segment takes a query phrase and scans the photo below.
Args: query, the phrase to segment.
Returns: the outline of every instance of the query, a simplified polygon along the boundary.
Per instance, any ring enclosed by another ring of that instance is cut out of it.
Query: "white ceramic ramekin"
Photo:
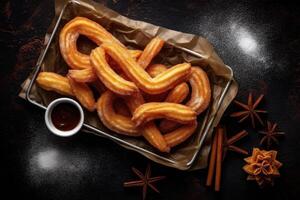
[[[73,135],[77,133],[81,128],[83,124],[84,120],[84,115],[83,110],[79,103],[78,103],[72,99],[68,98],[60,98],[51,102],[48,106],[45,113],[45,122],[48,129],[53,133],[58,136],[64,137],[68,137]],[[60,130],[55,127],[52,121],[51,116],[53,109],[53,108],[62,103],[68,103],[74,105],[79,111],[80,115],[80,119],[76,127],[71,130],[65,131]]]

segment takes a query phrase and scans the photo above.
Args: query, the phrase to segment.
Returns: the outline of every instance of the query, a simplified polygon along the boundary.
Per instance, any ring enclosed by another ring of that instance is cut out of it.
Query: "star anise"
[[[140,172],[142,171],[140,171],[134,167],[132,167],[132,170],[141,180],[130,181],[124,182],[123,186],[126,187],[132,187],[139,186],[143,187],[143,200],[145,200],[148,186],[156,192],[159,193],[159,191],[152,183],[159,181],[166,178],[166,176],[163,176],[151,177],[151,168],[150,164],[148,164],[146,170],[145,175]]]
[[[255,180],[261,188],[262,187],[275,184],[274,183],[274,178],[281,176],[278,169],[282,166],[282,163],[277,160],[276,161],[277,151],[271,150],[273,151],[268,151],[257,149],[259,148],[254,148],[251,156],[244,159],[245,160],[247,164],[243,167],[243,169],[248,175],[247,180]]]
[[[232,151],[240,154],[247,155],[248,155],[248,152],[245,150],[234,145],[234,143],[240,140],[249,134],[248,133],[248,132],[244,130],[240,132],[228,139],[227,138],[226,131],[224,134],[223,152],[223,160],[227,154],[227,151]]]
[[[243,111],[235,112],[230,115],[231,117],[235,117],[240,118],[239,123],[243,122],[245,120],[250,117],[253,128],[255,128],[255,120],[258,120],[261,125],[265,125],[264,124],[260,116],[259,117],[259,113],[266,113],[268,112],[264,110],[260,110],[256,109],[258,105],[261,101],[263,99],[264,95],[260,95],[258,99],[253,103],[253,97],[251,92],[250,91],[248,98],[248,100],[247,105],[236,100],[233,102],[244,109]]]
[[[267,130],[263,131],[259,131],[259,133],[265,135],[262,138],[260,142],[261,145],[266,144],[268,149],[269,148],[270,148],[274,141],[278,146],[279,142],[277,138],[277,137],[281,136],[285,134],[284,132],[278,132],[276,131],[277,125],[277,123],[272,123],[269,121],[267,121]]]

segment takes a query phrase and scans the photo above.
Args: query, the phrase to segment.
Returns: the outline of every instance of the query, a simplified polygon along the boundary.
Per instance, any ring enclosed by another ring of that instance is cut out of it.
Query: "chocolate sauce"
[[[80,120],[80,113],[78,109],[73,105],[69,103],[61,103],[54,107],[51,114],[51,119],[54,126],[58,129],[62,131],[67,131],[71,130],[77,126]]]

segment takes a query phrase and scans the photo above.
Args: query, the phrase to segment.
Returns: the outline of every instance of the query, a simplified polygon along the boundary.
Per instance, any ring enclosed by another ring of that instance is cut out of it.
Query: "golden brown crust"
[[[134,50],[130,49],[128,50],[132,58],[136,60],[142,55],[143,51],[139,50]]]
[[[122,115],[115,112],[114,108],[113,103],[116,98],[115,94],[108,90],[101,95],[97,102],[97,111],[100,118],[102,122],[106,127],[115,132],[121,134],[131,136],[141,136],[140,132],[136,127],[134,122],[128,117]]]
[[[189,89],[188,85],[184,82],[183,82],[168,92],[167,96],[163,98],[165,102],[177,103],[181,103],[187,96],[189,93]],[[174,130],[181,125],[173,121],[166,120],[162,120],[159,125],[159,127],[160,131],[164,133],[169,132]],[[167,68],[165,65],[159,64],[153,64],[147,68],[147,72],[153,77],[154,77],[167,70]],[[158,98],[154,99],[152,96],[152,99],[160,101],[160,99]]]
[[[157,127],[154,122],[148,122],[148,123],[141,127],[140,129],[142,132],[143,137],[154,147],[161,151],[162,152],[168,152],[170,151],[170,147],[168,146],[161,133]],[[135,113],[134,112],[137,108],[145,103],[143,97],[140,93],[137,93],[131,96],[125,97],[124,98],[131,113]]]
[[[186,103],[186,105],[192,108],[197,114],[197,115],[201,113],[208,107],[211,97],[211,92],[209,80],[207,75],[201,68],[197,67],[192,67],[192,70],[191,75],[189,80],[190,86],[191,84],[192,91],[190,100]],[[179,125],[175,122],[166,120],[162,120],[160,124],[159,123],[159,128],[163,133],[172,131],[172,130],[176,129]],[[182,103],[181,99],[176,99],[180,101],[173,101],[176,103]],[[176,92],[174,96],[175,98],[176,96]],[[173,95],[170,96],[173,97]]]
[[[65,25],[60,33],[59,43],[60,45],[60,50],[63,57],[66,63],[73,69],[90,69],[89,71],[84,71],[79,77],[78,73],[76,74],[72,74],[73,78],[79,82],[90,82],[92,78],[96,77],[96,76],[91,69],[92,68],[90,61],[90,56],[82,53],[77,50],[77,40],[79,35],[83,35],[87,37],[98,45],[102,44],[104,42],[113,42],[123,47],[125,46],[119,41],[111,34],[104,28],[99,24],[93,21],[83,17],[76,17]],[[143,52],[140,50],[129,50],[129,52],[134,59],[138,59]]]
[[[165,65],[161,64],[153,64],[146,68],[147,73],[153,78],[160,74],[168,69]],[[167,96],[169,91],[166,91],[166,92],[159,94],[154,94],[154,95],[143,92],[142,93],[144,98],[146,102],[159,102],[164,101],[164,100]]]
[[[195,131],[197,127],[197,122],[196,120],[190,124],[184,125],[180,127],[175,130],[164,135],[165,141],[167,142],[168,146],[173,147],[187,140]]]
[[[163,118],[178,122],[178,123],[185,124],[190,123],[195,120],[196,120],[196,113],[191,108],[184,105],[179,104],[175,103],[159,102],[154,102],[150,103],[146,103],[140,106],[134,111],[132,119],[136,124],[136,126],[139,126],[148,122],[155,119],[159,119]]]
[[[98,45],[102,44],[104,42],[112,42],[116,43],[121,46],[124,46],[117,39],[104,28],[99,24],[93,21],[83,17],[77,17],[67,23],[63,28],[60,33],[59,41],[61,53],[64,59],[69,66],[74,69],[82,69],[91,67],[89,59],[89,56],[81,53],[77,50],[77,45],[76,43],[79,35],[83,35],[87,37]]]
[[[164,41],[161,39],[157,37],[155,37],[148,43],[138,60],[138,64],[144,69],[148,68],[147,67],[151,62],[154,57],[159,53],[162,48],[164,44]]]
[[[192,88],[191,98],[187,103],[186,105],[190,107],[194,110],[199,114],[203,112],[208,106],[210,102],[211,96],[211,92],[210,83],[207,75],[206,72],[199,67],[192,67],[191,78],[190,76],[189,82]]]
[[[106,53],[110,55],[118,64],[127,77],[131,79],[140,89],[147,93],[152,94],[158,94],[166,91],[173,88],[178,84],[184,81],[189,76],[190,72],[191,65],[188,63],[184,63],[176,65],[170,68],[166,71],[162,73],[154,78],[151,78],[149,74],[145,70],[139,66],[135,60],[131,57],[127,50],[115,44],[111,43],[103,43],[102,47]]]
[[[70,77],[68,75],[69,82],[73,92],[75,96],[84,108],[85,108],[91,112],[95,110],[95,101],[94,96],[92,91],[88,86],[88,85],[84,83],[80,83],[75,81]]]
[[[189,88],[187,84],[183,82],[175,87],[169,91],[167,95],[164,99],[165,102],[178,103],[180,103],[188,96],[189,92]],[[151,77],[155,77],[162,73],[168,69],[165,65],[159,64],[153,64],[147,68],[147,71]],[[159,101],[161,101],[158,97]],[[163,96],[165,95],[160,95]]]
[[[168,69],[165,65],[161,64],[153,64],[149,66],[146,70],[149,75],[153,78],[157,76],[162,73]]]
[[[165,102],[176,103],[180,103],[184,101],[188,95],[189,93],[189,87],[185,82],[178,85],[168,93],[168,95],[165,100]]]
[[[105,53],[101,47],[97,47],[99,48],[94,49],[91,54],[90,57],[92,65],[97,75],[104,85],[109,89],[118,94],[123,95],[130,95],[138,91],[138,89],[134,83],[126,80],[119,75],[113,70],[111,68],[107,62],[105,58]]]
[[[69,76],[77,82],[85,83],[89,82],[93,82],[97,80],[97,77],[95,73],[93,68],[88,68],[84,69],[77,69],[69,70],[68,72],[68,76]]]
[[[117,98],[117,96],[110,91],[107,91],[102,94],[97,103],[97,108],[98,114],[101,120],[106,127],[115,132],[121,134],[131,136],[138,136],[142,135],[150,144],[162,152],[169,152],[170,148],[167,145],[163,137],[158,129],[154,123],[150,122],[140,129],[136,128],[135,123],[132,121],[130,116],[127,116],[127,113],[119,113],[114,110],[114,103]],[[132,101],[126,101],[128,108],[133,110],[139,105],[143,102],[142,96],[136,94],[136,98],[130,97],[126,97],[132,99]],[[118,104],[118,108],[124,111],[123,108],[126,109],[124,104]]]
[[[148,123],[142,127],[141,128],[143,136],[152,146],[156,148],[162,152],[168,152],[170,151],[170,147],[167,144],[164,138],[161,133],[157,127],[153,122],[150,122]]]
[[[74,94],[69,83],[68,78],[52,72],[40,72],[36,80],[39,86],[44,89],[48,91],[53,91],[63,95],[72,96],[74,96]]]

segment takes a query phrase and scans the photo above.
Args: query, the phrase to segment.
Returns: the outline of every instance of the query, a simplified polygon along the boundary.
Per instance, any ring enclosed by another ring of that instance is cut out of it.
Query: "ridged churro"
[[[157,76],[162,73],[168,69],[165,65],[161,64],[152,64],[154,65],[150,65],[146,70],[149,75],[153,78]]]
[[[151,144],[158,149],[163,152],[168,152],[170,147],[173,147],[183,142],[191,136],[194,132],[197,126],[197,122],[195,119],[193,122],[185,125],[183,125],[177,129],[162,136],[159,130],[153,122],[149,122],[144,126],[139,129],[144,133],[142,133],[146,140]],[[144,102],[143,97],[139,94],[134,95],[136,96],[130,97],[126,97],[126,101],[128,106],[131,111],[135,111],[139,106],[144,104]]]
[[[83,83],[77,82],[71,78],[72,77],[67,76],[69,80],[70,85],[75,96],[84,108],[85,108],[91,112],[94,111],[95,107],[95,101],[93,93],[86,83]]]
[[[189,82],[192,88],[191,95],[191,99],[185,104],[190,107],[198,114],[199,114],[205,110],[208,106],[211,98],[211,92],[210,83],[207,75],[206,72],[199,67],[192,67],[191,78],[190,76]]]
[[[94,49],[91,54],[90,56],[91,62],[96,73],[99,78],[107,88],[108,88],[114,92],[121,95],[130,95],[138,91],[138,89],[134,83],[126,80],[119,75],[110,67],[105,58],[105,53],[102,48],[103,47],[99,47],[95,49]]]
[[[97,78],[96,73],[95,73],[93,68],[87,68],[85,69],[72,69],[68,71],[68,75],[73,79],[78,82],[85,83],[89,82],[93,82],[93,81],[97,80]]]
[[[162,152],[168,152],[170,151],[170,147],[168,146],[161,133],[157,127],[154,122],[149,122],[142,127],[140,129],[144,138],[154,147],[161,151]],[[125,97],[125,100],[129,109],[133,115],[134,112],[137,108],[145,103],[143,97],[140,93],[137,93],[133,95],[128,97]]]
[[[100,46],[104,49],[105,53],[109,54],[119,65],[122,70],[126,75],[129,78],[142,90],[147,93],[152,94],[158,94],[166,91],[173,88],[178,84],[186,80],[190,73],[190,69],[191,67],[190,63],[184,63],[176,65],[170,68],[164,72],[160,74],[154,78],[151,78],[149,74],[145,70],[139,66],[135,60],[131,57],[127,50],[123,48],[118,45],[111,43],[105,43]]]
[[[168,133],[164,135],[165,140],[167,143],[169,147],[173,147],[183,142],[189,138],[195,131],[197,127],[197,122],[195,119],[195,121],[189,124],[185,125],[182,126],[173,131]]]
[[[100,97],[97,102],[97,111],[100,118],[104,125],[111,130],[117,133],[130,136],[138,136],[142,135],[139,133],[141,133],[136,127],[134,122],[128,117],[122,115],[115,112],[114,107],[113,105],[114,101],[117,97],[115,94],[110,91],[105,91]]]
[[[149,42],[143,51],[137,62],[142,68],[146,69],[147,67],[155,56],[159,53],[162,48],[164,44],[164,41],[161,39],[157,37],[155,37]]]
[[[189,92],[189,88],[187,84],[183,82],[175,87],[169,91],[165,99],[164,100],[165,102],[176,103],[180,103],[188,96]],[[150,66],[147,69],[148,74],[152,77],[155,77],[162,73],[168,69],[165,65],[159,64],[154,64]],[[164,96],[162,95],[161,95],[162,97]]]
[[[123,48],[125,46],[119,41],[111,34],[104,28],[99,24],[86,18],[82,17],[76,17],[65,25],[60,33],[59,41],[61,53],[64,59],[69,66],[73,69],[91,69],[92,67],[90,61],[90,56],[82,53],[77,50],[77,40],[79,35],[83,35],[87,37],[98,45],[98,46],[104,42],[115,43]],[[81,75],[75,74],[72,75],[74,79],[80,81],[78,82],[90,81],[92,77],[96,77],[94,73],[93,75],[93,71],[89,70],[90,71],[83,71]],[[129,50],[130,55],[135,59],[138,59],[143,52],[140,50]]]
[[[162,95],[158,96],[163,98],[165,102],[176,103],[180,103],[186,98],[189,93],[189,89],[188,85],[184,82],[178,85],[168,92],[167,96],[165,97]],[[176,122],[167,120],[165,119],[160,122],[159,127],[160,131],[164,133],[168,132],[173,131],[178,127],[181,125],[177,123]],[[150,76],[154,77],[167,70],[167,66],[160,64],[153,64],[147,68],[147,72],[151,75]],[[149,99],[155,102],[157,102],[156,100],[160,101],[163,100],[155,96],[151,96],[146,98]]]
[[[36,80],[39,86],[44,89],[48,91],[54,91],[60,94],[70,96],[74,96],[74,94],[69,83],[69,82],[68,78],[52,72],[40,72]]]
[[[128,50],[132,58],[135,60],[139,59],[143,52],[144,51],[139,50],[135,50],[129,49]]]
[[[178,122],[178,123],[185,124],[190,123],[196,119],[196,113],[191,108],[184,105],[174,103],[160,102],[154,102],[150,103],[146,103],[140,106],[134,111],[132,119],[136,124],[136,126],[139,126],[148,122],[155,119],[159,119],[163,118]]]
[[[74,69],[82,69],[91,67],[90,63],[89,56],[79,52],[77,49],[77,40],[80,35],[84,35],[95,43],[99,46],[104,42],[110,42],[118,44],[120,46],[124,47],[124,45],[119,41],[111,34],[104,28],[99,24],[93,21],[83,17],[77,17],[67,23],[63,28],[60,33],[59,42],[61,53],[64,59],[69,66]]]
[[[168,152],[170,151],[170,147],[167,144],[159,129],[157,127],[153,122],[150,122],[146,124],[141,128],[143,137],[154,147],[160,151],[163,152]]]
[[[185,104],[188,106],[192,108],[197,114],[197,115],[201,113],[208,107],[210,100],[211,96],[211,92],[209,80],[206,73],[199,67],[192,67],[192,70],[191,75],[189,81],[190,84],[192,89],[191,93],[191,97],[189,101]],[[159,126],[160,129],[163,133],[172,131],[173,130],[179,126],[178,124],[172,121],[166,120],[162,120]],[[183,101],[174,101],[174,103],[180,103]],[[174,97],[177,98],[176,94]],[[172,96],[174,95],[170,94],[172,98]]]
[[[168,69],[165,65],[161,64],[153,64],[146,68],[147,73],[153,78],[160,74]],[[154,94],[154,95],[143,92],[143,96],[146,102],[159,102],[164,101],[164,100],[167,96],[168,95],[168,91],[165,92],[160,94]]]
[[[165,100],[165,102],[176,103],[180,103],[184,101],[185,100],[189,93],[189,87],[186,83],[182,83],[178,85],[168,93],[168,95]]]
[[[169,92],[167,97],[165,98],[165,102],[178,103],[182,103],[185,99],[189,93],[189,88],[187,84],[186,83],[182,83],[178,85],[175,88]],[[174,130],[181,125],[177,123],[176,122],[165,119],[161,121],[159,125],[159,129],[164,133],[169,132]]]

